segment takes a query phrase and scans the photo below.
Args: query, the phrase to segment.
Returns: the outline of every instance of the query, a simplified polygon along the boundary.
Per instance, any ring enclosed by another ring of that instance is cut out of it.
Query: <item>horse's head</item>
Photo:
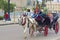
[[[22,19],[22,23],[21,21],[22,25],[24,25],[26,24],[26,16],[28,15],[24,14],[21,16],[23,16]]]
[[[22,23],[21,21],[22,25],[24,25],[26,24],[26,19],[25,14],[22,18]]]

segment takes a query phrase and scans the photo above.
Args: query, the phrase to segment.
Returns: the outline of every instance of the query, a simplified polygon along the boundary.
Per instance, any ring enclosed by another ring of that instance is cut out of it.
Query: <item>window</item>
[[[27,0],[27,6],[31,5],[31,0]]]

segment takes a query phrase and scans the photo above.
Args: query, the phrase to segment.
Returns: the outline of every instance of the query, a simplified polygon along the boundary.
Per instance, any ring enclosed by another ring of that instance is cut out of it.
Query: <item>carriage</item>
[[[48,29],[50,29],[53,28],[53,30],[55,30],[55,32],[57,34],[59,30],[59,23],[58,23],[58,19],[59,18],[57,13],[52,13],[53,14],[53,21],[51,22],[50,18],[48,16],[43,14],[43,17],[41,17],[41,13],[40,16],[37,17],[38,19],[35,18],[29,17],[27,15],[23,14],[23,16],[21,20],[22,20],[21,23],[23,26],[26,25],[24,28],[24,34],[26,34],[27,26],[29,28],[29,33],[31,37],[34,34],[34,32],[40,31],[39,32],[41,32],[44,31],[44,36],[47,36],[48,35]],[[43,19],[42,19],[43,18]],[[25,36],[26,36],[26,35]]]
[[[33,21],[35,21],[35,23],[32,23],[32,27],[34,27],[34,30],[32,30],[32,32],[31,31],[29,33],[31,32],[32,35],[34,33],[34,31],[38,31],[41,32],[41,31],[44,31],[44,34],[46,36],[48,35],[48,29],[50,29],[53,28],[53,30],[55,30],[55,32],[57,34],[59,30],[59,23],[58,23],[58,19],[59,17],[58,17],[58,14],[55,13],[52,13],[53,14],[53,21],[51,22],[50,18],[46,15],[43,14],[44,16],[43,16],[43,21],[41,15],[37,17],[38,19],[34,19]],[[34,24],[35,24],[35,27],[34,27]],[[31,29],[30,30],[31,30]]]

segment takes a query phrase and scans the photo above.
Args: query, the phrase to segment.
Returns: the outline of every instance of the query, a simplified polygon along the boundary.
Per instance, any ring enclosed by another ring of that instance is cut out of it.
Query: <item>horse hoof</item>
[[[27,39],[27,37],[24,37],[24,39]]]

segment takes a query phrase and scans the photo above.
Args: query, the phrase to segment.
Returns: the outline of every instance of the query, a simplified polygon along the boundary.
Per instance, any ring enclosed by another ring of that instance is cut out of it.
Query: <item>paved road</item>
[[[12,24],[14,25],[10,25],[0,26],[0,40],[25,40],[24,37],[23,30],[22,26],[21,26],[17,24]],[[27,37],[28,35],[27,39],[30,40],[60,40],[60,29],[58,34],[55,34],[54,30],[49,30],[49,33],[47,37],[44,36],[43,32],[38,35],[40,36],[36,36],[35,38],[35,36],[31,38],[30,39],[28,32],[28,28],[27,31]]]

